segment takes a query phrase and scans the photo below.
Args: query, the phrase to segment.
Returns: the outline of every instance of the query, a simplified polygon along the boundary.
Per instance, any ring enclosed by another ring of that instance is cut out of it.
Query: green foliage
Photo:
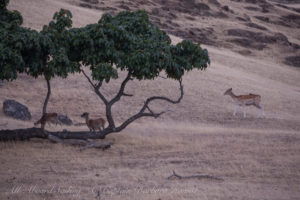
[[[60,11],[55,13],[53,17],[53,21],[50,22],[48,26],[44,26],[40,34],[40,39],[43,64],[41,72],[39,69],[37,74],[34,73],[30,75],[36,76],[40,73],[44,75],[46,79],[50,79],[55,76],[59,76],[65,78],[67,77],[68,73],[72,73],[80,70],[80,66],[78,62],[72,61],[70,60],[69,55],[71,51],[69,43],[71,35],[68,29],[72,26],[72,19],[71,21],[72,16],[71,12],[67,10],[61,9]],[[35,72],[33,69],[31,72]]]
[[[146,12],[141,10],[136,12],[121,12],[115,16],[108,14],[104,14],[98,22],[81,28],[72,28],[72,15],[70,11],[62,9],[54,14],[53,20],[49,24],[44,26],[41,32],[34,31],[20,26],[22,23],[22,17],[17,11],[8,11],[6,8],[9,0],[5,0],[0,2],[1,9],[0,14],[0,37],[3,38],[0,42],[0,79],[12,80],[16,78],[18,73],[26,73],[34,77],[42,75],[48,80],[55,76],[59,76],[65,78],[69,73],[80,72],[80,65],[89,66],[92,72],[92,76],[94,80],[109,82],[112,79],[118,78],[118,69],[124,71],[130,72],[131,76],[139,80],[148,79],[153,79],[158,76],[160,72],[164,71],[168,77],[175,79],[181,79],[185,71],[189,71],[193,69],[205,69],[209,63],[209,59],[207,50],[201,48],[199,44],[195,44],[190,41],[185,40],[176,45],[172,45],[168,35],[150,22],[149,18]]]
[[[0,79],[12,80],[17,77],[17,72],[21,71],[25,71],[23,59],[21,53],[23,45],[24,40],[26,40],[26,35],[24,38],[24,34],[26,34],[26,30],[20,34],[19,33],[21,29],[20,26],[22,23],[22,17],[18,11],[8,11],[6,7],[10,1],[6,0],[0,2],[0,39],[1,37],[0,46]]]
[[[11,26],[19,26],[23,23],[23,19],[21,15],[18,11],[10,11],[6,8],[9,2],[9,0],[1,0],[0,3],[0,28],[2,28],[4,27],[8,29]]]
[[[207,50],[202,50],[199,44],[194,44],[189,41],[183,41],[175,46],[171,45],[171,41],[167,34],[151,23],[145,11],[128,12],[121,12],[114,17],[109,14],[104,14],[97,24],[91,24],[83,28],[71,29],[72,37],[71,47],[73,50],[73,57],[92,69],[93,79],[101,81],[105,79],[108,82],[112,78],[118,78],[117,69],[129,71],[133,77],[139,80],[146,79],[153,79],[158,76],[161,71],[165,71],[169,78],[180,79],[184,73],[184,71],[188,71],[194,68],[201,69],[205,69],[209,63],[209,59]]]
[[[58,12],[54,14],[53,21],[50,22],[48,26],[44,26],[41,32],[34,31],[24,27],[20,27],[21,23],[19,23],[20,15],[16,12],[7,11],[2,1],[1,4],[5,8],[1,11],[0,20],[0,37],[5,39],[0,41],[0,79],[12,80],[17,78],[17,73],[26,73],[34,77],[43,76],[48,80],[55,76],[59,76],[65,78],[70,73],[80,70],[79,63],[70,61],[69,56],[71,50],[69,47],[69,42],[70,34],[68,30],[72,25],[71,12],[67,10],[62,9]]]

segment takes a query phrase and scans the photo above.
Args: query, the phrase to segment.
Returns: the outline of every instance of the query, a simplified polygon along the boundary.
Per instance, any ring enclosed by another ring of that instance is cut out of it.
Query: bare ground
[[[77,147],[55,144],[45,140],[36,139],[29,141],[4,143],[0,143],[0,199],[86,199],[147,199],[151,200],[196,199],[247,199],[297,200],[300,195],[300,134],[300,69],[289,67],[282,62],[282,58],[297,55],[297,51],[285,53],[277,43],[269,46],[267,50],[251,49],[251,55],[235,53],[246,50],[237,48],[231,43],[227,44],[221,33],[217,32],[216,37],[226,45],[205,46],[209,51],[212,62],[210,67],[205,72],[194,71],[186,75],[183,80],[185,95],[182,103],[175,107],[158,102],[151,105],[158,110],[167,108],[172,110],[159,119],[147,119],[139,120],[120,133],[110,135],[106,140],[115,142],[112,148],[105,151],[94,149],[79,152]],[[83,122],[79,115],[84,112],[90,112],[93,117],[104,115],[104,107],[81,74],[69,76],[67,80],[57,78],[51,81],[53,90],[49,105],[49,111],[67,114],[76,122]],[[50,20],[54,12],[63,7],[71,10],[74,17],[74,26],[81,26],[98,20],[104,10],[79,6],[77,1],[40,1],[34,0],[22,1],[16,0],[11,2],[10,8],[20,10],[24,17],[24,25],[38,30]],[[42,105],[46,92],[46,82],[42,79],[33,79],[22,74],[19,79],[13,82],[4,82],[0,89],[0,103],[6,99],[13,98],[28,106],[33,116],[32,121],[25,122],[9,119],[0,111],[0,129],[31,127],[40,116]],[[169,95],[174,97],[178,95],[178,83],[158,78],[157,81],[130,82],[126,91],[135,95],[131,98],[124,98],[115,108],[113,113],[119,123],[137,111],[146,97],[155,94]],[[261,95],[266,114],[266,118],[256,119],[258,111],[255,107],[247,109],[247,118],[243,120],[241,111],[236,118],[232,116],[234,105],[229,97],[222,94],[231,86],[236,94],[249,93],[257,93]],[[225,22],[216,17],[205,18],[194,15],[197,20],[194,28],[209,28],[209,23],[218,31],[232,29],[245,29],[244,25],[232,20],[231,13]],[[299,38],[294,28],[264,22],[259,24],[273,30],[278,30],[288,37],[291,42],[299,44]],[[221,177],[224,181],[205,179],[167,180],[174,170],[181,175],[206,174]],[[220,1],[223,7],[226,3],[234,13],[243,12],[239,9],[249,6],[261,8],[250,1]],[[109,85],[105,85],[103,90],[105,95],[112,96],[117,90],[120,81],[114,81]],[[144,5],[146,10],[158,5],[161,1],[132,1],[132,4]],[[181,10],[174,13],[180,23],[179,31],[185,28],[184,20],[188,20]],[[110,6],[118,9],[115,1],[99,1],[96,6]],[[68,129],[87,131],[87,127],[72,127],[47,127],[56,130]],[[218,4],[210,5],[211,1],[196,1],[210,6],[210,12],[215,14]],[[258,23],[252,16],[256,15],[255,10],[244,9],[247,14]],[[281,11],[297,13],[296,11],[282,7],[275,7]],[[260,15],[267,17],[271,14],[260,11]],[[174,43],[179,42],[180,38],[172,36]],[[200,9],[205,9],[205,5],[198,5]],[[89,0],[87,5],[95,5]],[[206,29],[206,37],[211,37]],[[274,1],[265,1],[275,5]],[[274,19],[279,19],[281,12]],[[126,1],[126,5],[130,7],[130,3]],[[202,21],[206,27],[201,26]]]

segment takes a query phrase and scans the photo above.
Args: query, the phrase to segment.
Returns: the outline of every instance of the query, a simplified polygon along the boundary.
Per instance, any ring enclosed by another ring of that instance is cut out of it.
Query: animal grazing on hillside
[[[36,125],[41,124],[41,128],[44,128],[47,122],[50,126],[50,123],[57,124],[55,125],[60,124],[61,126],[61,124],[58,118],[58,114],[56,113],[46,113],[44,114],[43,115],[36,123],[35,121],[34,125]]]
[[[258,117],[260,117],[261,113],[264,117],[264,110],[262,106],[260,104],[261,100],[261,96],[256,94],[249,93],[248,95],[236,95],[232,92],[232,88],[226,90],[224,94],[224,95],[228,95],[231,96],[237,106],[236,107],[234,111],[233,116],[237,115],[236,114],[236,113],[241,106],[243,107],[244,117],[245,119],[246,117],[246,112],[245,108],[246,106],[250,106],[252,105],[259,109],[260,109],[261,112],[259,112]]]
[[[80,116],[83,118],[85,118],[86,122],[87,125],[91,132],[93,131],[94,132],[98,129],[100,131],[104,129],[105,125],[105,120],[103,118],[93,119],[89,119],[89,113],[85,112]]]

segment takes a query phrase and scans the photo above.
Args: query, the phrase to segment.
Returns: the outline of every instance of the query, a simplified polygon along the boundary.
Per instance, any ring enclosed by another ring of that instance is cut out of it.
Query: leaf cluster
[[[150,22],[147,13],[142,10],[135,12],[121,12],[114,17],[109,14],[104,14],[97,24],[91,24],[85,27],[70,30],[73,36],[72,45],[72,49],[77,50],[72,53],[85,65],[90,67],[94,79],[99,81],[106,80],[107,82],[112,78],[118,78],[118,69],[130,72],[131,76],[139,80],[146,79],[153,79],[158,76],[161,71],[165,71],[170,78],[179,79],[183,76],[184,71],[188,71],[194,68],[201,69],[205,69],[209,63],[209,59],[207,50],[203,50],[199,44],[195,44],[189,41],[184,41],[176,45],[172,45],[169,37],[166,33]]]
[[[109,82],[112,79],[118,78],[118,71],[128,71],[132,77],[139,80],[148,79],[153,79],[158,76],[160,72],[164,71],[169,78],[177,79],[181,79],[185,71],[189,71],[193,69],[205,69],[210,62],[207,50],[201,48],[199,44],[195,44],[190,41],[185,40],[173,46],[169,37],[166,33],[150,22],[149,18],[146,11],[141,10],[134,12],[127,11],[121,12],[115,16],[105,13],[97,23],[88,25],[80,28],[72,28],[72,15],[70,11],[62,9],[58,12],[54,14],[53,20],[39,32],[22,27],[22,16],[17,11],[8,11],[6,8],[8,0],[1,1],[0,24],[0,37],[3,38],[0,42],[0,79],[12,80],[16,78],[18,73],[26,73],[34,77],[42,75],[48,80],[55,76],[67,77],[68,73],[79,72],[81,65],[88,66],[92,72],[92,76],[94,80]]]
[[[79,70],[79,62],[72,62],[69,58],[70,47],[69,42],[70,34],[68,30],[72,25],[71,12],[63,9],[54,14],[53,20],[49,24],[43,27],[42,31],[38,32],[21,26],[22,22],[22,16],[16,11],[10,11],[6,9],[9,0],[1,1],[0,22],[0,38],[3,38],[0,42],[0,79],[5,80],[11,80],[16,79],[18,73],[25,73],[35,78],[41,75],[45,77],[48,80],[55,76],[59,76],[65,78],[68,74]]]

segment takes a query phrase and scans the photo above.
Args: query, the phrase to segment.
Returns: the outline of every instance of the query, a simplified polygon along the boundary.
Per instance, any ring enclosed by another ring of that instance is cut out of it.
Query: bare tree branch
[[[167,112],[168,111],[170,110],[161,111],[163,112],[157,113],[153,112],[148,105],[146,107],[150,113],[150,115],[151,113],[153,117],[157,118],[161,115]]]
[[[96,89],[96,86],[91,80],[87,74],[86,74],[84,70],[81,69],[81,71],[87,79],[94,89],[95,87]]]
[[[128,94],[124,92],[123,95],[124,96],[131,97],[135,95],[131,94]]]
[[[95,86],[95,87],[98,91],[102,85],[103,81],[98,81],[100,82],[96,85]]]
[[[180,86],[180,96],[177,100],[173,100],[167,97],[159,96],[154,96],[147,99],[145,103],[143,108],[146,109],[147,105],[151,102],[155,100],[161,100],[169,102],[173,104],[178,104],[181,100],[183,97],[184,93],[183,88],[182,81],[180,78],[179,82]]]
[[[104,96],[100,91],[101,90],[99,90],[102,85],[102,81],[101,80],[98,84],[94,84],[87,74],[83,71],[85,70],[81,70],[81,71],[87,79],[94,89],[95,92],[99,97],[105,104],[106,106],[108,103],[108,102],[106,98]]]
[[[68,140],[62,139],[60,138],[50,134],[48,134],[48,139],[53,142],[58,143],[66,144],[77,145],[88,145],[88,142],[86,140],[78,139],[66,139]]]
[[[124,122],[118,127],[114,129],[117,132],[119,132],[125,128],[131,123],[136,120],[142,117],[152,117],[156,118],[163,114],[167,112],[168,111],[163,111],[159,113],[154,113],[149,107],[149,103],[155,100],[161,100],[169,102],[173,104],[178,104],[182,100],[184,93],[183,88],[182,81],[180,78],[179,82],[180,86],[180,95],[178,99],[177,100],[173,100],[169,98],[161,96],[155,96],[148,98],[145,102],[143,106],[139,112],[128,119]],[[145,113],[145,110],[148,109],[150,113]]]
[[[90,142],[84,146],[80,148],[79,147],[79,151],[81,151],[91,148],[98,148],[100,149],[105,150],[111,147],[112,143],[113,142],[104,142],[106,143],[100,142],[102,143],[98,142]]]
[[[188,176],[182,176],[178,174],[177,175],[175,171],[173,171],[173,174],[166,179],[170,179],[169,180],[176,178],[181,179],[193,179],[191,178],[201,179],[205,178],[206,179],[211,179],[220,181],[224,181],[224,179],[222,179],[222,178],[210,175],[204,175],[200,174]]]
[[[110,101],[111,106],[112,105],[116,102],[119,101],[122,95],[125,96],[129,96],[124,93],[125,87],[129,80],[132,80],[131,76],[131,72],[128,72],[127,76],[122,83],[120,87],[119,91],[115,97]]]

